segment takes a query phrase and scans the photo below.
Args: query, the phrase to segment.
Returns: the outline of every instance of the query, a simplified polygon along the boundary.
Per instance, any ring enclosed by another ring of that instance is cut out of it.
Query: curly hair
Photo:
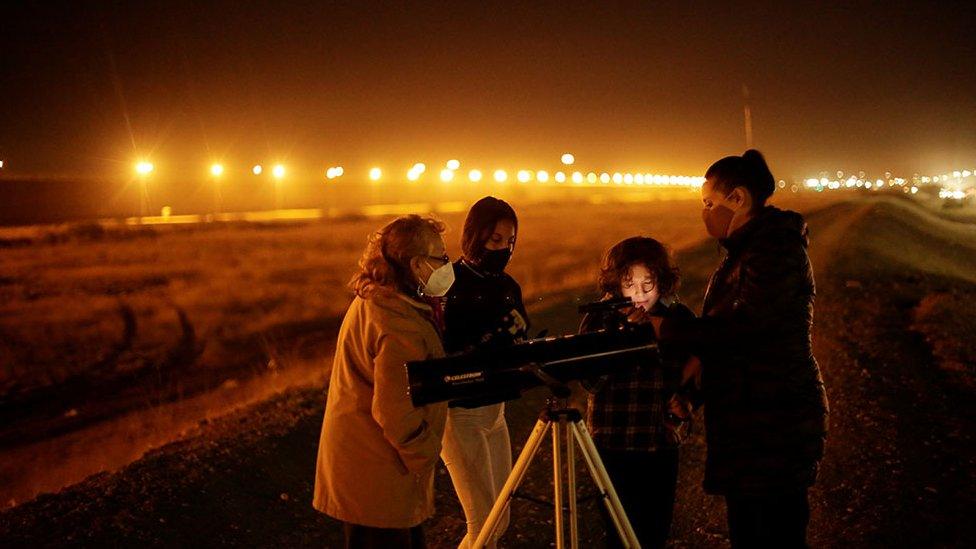
[[[603,259],[598,280],[598,288],[605,295],[620,296],[622,283],[633,265],[644,265],[652,273],[661,298],[672,298],[676,296],[680,281],[679,270],[671,264],[670,253],[665,246],[653,238],[639,236],[625,239],[609,249]]]
[[[445,232],[447,225],[432,216],[423,217],[416,214],[410,214],[396,219],[369,235],[367,245],[359,262],[360,270],[350,279],[349,286],[360,298],[367,298],[378,289],[385,288],[410,293],[415,285],[410,268],[410,259],[428,253],[429,238]]]

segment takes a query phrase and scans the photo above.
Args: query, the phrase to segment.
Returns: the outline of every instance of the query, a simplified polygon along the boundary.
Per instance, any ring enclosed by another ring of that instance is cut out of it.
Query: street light
[[[141,161],[136,164],[135,169],[138,174],[142,176],[146,176],[154,170],[154,165],[150,162],[145,161]]]

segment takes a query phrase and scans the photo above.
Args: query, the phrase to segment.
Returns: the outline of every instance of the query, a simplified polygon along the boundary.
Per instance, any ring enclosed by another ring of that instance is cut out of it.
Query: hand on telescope
[[[624,311],[627,315],[626,319],[628,323],[635,324],[650,324],[653,326],[656,336],[660,337],[660,330],[663,319],[663,317],[650,315],[647,311],[639,307],[633,307],[628,310],[626,308]]]

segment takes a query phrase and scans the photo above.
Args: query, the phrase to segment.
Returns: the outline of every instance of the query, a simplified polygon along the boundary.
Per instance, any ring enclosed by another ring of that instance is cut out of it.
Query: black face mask
[[[511,247],[497,250],[486,250],[479,264],[482,269],[490,273],[499,274],[503,272],[509,261],[513,253]]]

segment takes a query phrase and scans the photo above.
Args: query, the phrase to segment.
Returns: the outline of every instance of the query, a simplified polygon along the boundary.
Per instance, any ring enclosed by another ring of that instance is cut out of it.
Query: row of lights
[[[961,189],[965,186],[971,186],[975,182],[964,181],[972,177],[976,177],[976,169],[973,170],[959,170],[939,175],[925,176],[915,175],[910,182],[905,178],[893,177],[889,171],[884,174],[885,179],[867,180],[863,171],[856,176],[852,175],[845,178],[843,170],[836,172],[836,179],[826,177],[826,172],[822,172],[820,178],[810,178],[805,181],[805,187],[819,191],[860,188],[877,191],[897,187],[901,188],[904,193],[918,194],[920,185],[942,185],[939,194],[940,198],[962,199],[967,193]]]
[[[545,170],[534,171],[523,169],[516,172],[515,179],[522,184],[534,180],[544,184],[550,182],[563,183],[570,181],[575,184],[589,184],[664,185],[700,187],[705,179],[700,177],[679,176],[645,173],[626,173],[616,172],[612,174],[605,172],[598,175],[594,171],[584,174],[579,171],[570,172],[558,171],[552,174]],[[440,172],[439,177],[442,182],[450,182],[456,179],[456,174],[460,167],[460,161],[451,159]],[[415,163],[407,173],[407,180],[416,182],[427,170],[426,163]],[[136,172],[144,176],[150,174],[154,169],[153,163],[143,161],[136,165]],[[326,178],[331,180],[343,176],[345,172],[343,166],[334,166],[327,169]],[[500,184],[508,181],[509,175],[505,169],[497,169],[492,174],[492,179]],[[467,172],[468,181],[479,182],[484,179],[484,173],[478,169],[472,169]],[[384,176],[380,167],[372,167],[367,174],[371,181],[378,181]],[[222,164],[212,164],[209,171],[213,177],[221,177],[225,171]],[[272,170],[272,175],[280,180],[286,173],[283,165],[275,165]],[[264,171],[261,165],[255,165],[252,170],[252,174],[259,175]],[[573,161],[572,155],[564,155],[563,162]]]
[[[147,161],[141,161],[135,164],[135,171],[141,176],[147,176],[155,170],[154,164]],[[215,163],[210,166],[209,173],[216,178],[221,177],[225,170],[224,166],[219,163]],[[278,164],[272,167],[272,174],[275,178],[280,179],[284,177],[286,173],[286,168],[282,165]],[[263,166],[259,164],[252,167],[252,173],[255,175],[261,175],[264,170]],[[339,175],[341,175],[342,167],[338,167],[340,171]]]

